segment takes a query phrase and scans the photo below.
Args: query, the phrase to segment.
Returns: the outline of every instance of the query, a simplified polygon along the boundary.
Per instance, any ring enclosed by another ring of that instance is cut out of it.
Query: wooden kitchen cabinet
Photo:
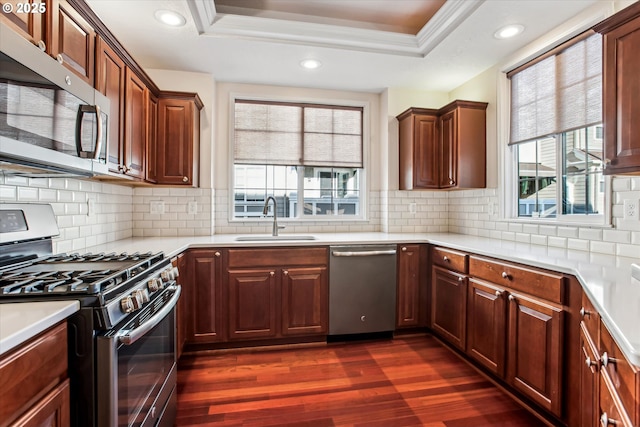
[[[422,254],[424,246],[419,244],[410,244],[408,245],[398,245],[398,251],[397,262],[398,268],[396,302],[396,328],[398,329],[425,326],[423,320],[426,309],[425,295],[426,291],[421,272],[422,267],[425,263]]]
[[[223,257],[224,251],[216,249],[195,249],[187,251],[186,270],[181,271],[181,277],[188,276],[184,281],[187,288],[184,299],[187,324],[183,326],[187,343],[202,344],[208,344],[223,341],[227,338],[224,333],[224,322],[222,300],[222,285]]]
[[[62,322],[17,348],[0,357],[0,426],[56,426],[65,427],[70,425],[70,406],[69,383],[67,376],[67,322]]]
[[[3,6],[3,11],[0,15],[0,21],[7,24],[17,33],[35,45],[39,45],[44,51],[48,42],[46,33],[47,25],[47,12],[48,2],[44,0],[32,0],[28,1],[22,0],[0,0],[0,6]],[[25,11],[25,4],[27,9],[32,10],[36,10],[41,13],[29,13]],[[6,12],[4,8],[9,6],[5,5],[10,5],[11,12]]]
[[[438,110],[430,109],[410,108],[397,116],[399,122],[400,190],[423,189],[447,189],[484,188],[486,184],[486,113],[487,103],[457,100]]]
[[[124,161],[124,134],[125,112],[125,94],[126,70],[125,63],[107,43],[102,37],[98,36],[96,46],[96,76],[95,85],[96,89],[108,98],[110,102],[109,121],[109,135],[107,151],[108,166],[110,171],[115,172],[120,172]]]
[[[154,183],[158,183],[158,171],[156,159],[158,156],[158,149],[157,145],[158,137],[158,124],[159,102],[158,98],[149,91],[147,115],[147,138],[146,151],[146,174],[145,178],[147,182]]]
[[[597,410],[599,403],[599,387],[600,377],[599,373],[600,365],[599,354],[596,346],[593,342],[589,333],[584,323],[581,323],[580,334],[580,348],[582,357],[580,367],[580,405],[581,409],[580,414],[580,427],[598,427],[598,415]]]
[[[640,3],[635,3],[594,27],[597,32],[603,33],[603,105],[605,174],[640,174],[640,120],[640,85],[638,81],[638,69],[640,69]]]
[[[431,326],[434,331],[444,339],[459,349],[464,350],[466,345],[466,341],[467,279],[466,275],[457,273],[437,267],[433,267],[432,274]]]
[[[151,163],[153,163],[157,172],[155,180],[158,184],[198,186],[198,168],[200,131],[200,111],[204,106],[198,95],[193,93],[162,92],[158,104],[158,117],[157,148],[153,150]]]
[[[147,88],[140,78],[127,66],[125,73],[125,117],[124,134],[123,157],[123,164],[120,169],[122,173],[135,178],[145,179],[146,153],[146,149],[148,129],[148,118],[147,114],[149,93]]]
[[[66,0],[50,0],[50,8],[47,12],[49,19],[48,25],[51,36],[49,44],[48,53],[55,58],[63,65],[90,85],[94,86],[95,41],[96,35],[94,29]]]
[[[327,275],[328,253],[326,248],[308,248],[300,249],[275,248],[271,249],[229,249],[228,254],[226,289],[228,313],[228,329],[229,340],[273,339],[294,336],[303,336],[326,335],[328,328],[328,279]]]

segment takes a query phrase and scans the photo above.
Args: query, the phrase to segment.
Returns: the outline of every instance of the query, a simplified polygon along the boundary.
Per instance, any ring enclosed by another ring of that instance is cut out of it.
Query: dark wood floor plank
[[[307,348],[279,349],[275,350],[253,349],[183,355],[178,370],[178,413],[176,426],[223,426],[262,427],[271,426],[326,427],[333,426],[380,427],[424,426],[429,427],[469,427],[498,426],[527,427],[540,426],[540,422],[430,336],[416,336],[391,340],[337,344]]]

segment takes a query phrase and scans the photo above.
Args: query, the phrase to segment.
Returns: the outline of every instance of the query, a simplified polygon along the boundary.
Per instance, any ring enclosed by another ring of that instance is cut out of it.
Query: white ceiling
[[[602,0],[449,0],[438,10],[439,0],[219,0],[218,6],[211,0],[86,0],[91,7],[138,62],[145,68],[167,69],[211,73],[217,81],[375,92],[388,88],[408,88],[416,90],[448,92],[589,8],[611,4]],[[153,17],[157,9],[175,10],[187,18],[187,24],[179,28],[166,27]],[[526,30],[514,40],[497,40],[492,36],[498,28],[511,23],[522,23]],[[323,65],[316,70],[305,70],[298,65],[305,58],[319,59]],[[420,29],[420,14],[431,14],[436,14]],[[370,13],[357,9],[366,4],[374,8]],[[382,22],[376,11],[383,11],[389,18]],[[337,13],[326,9],[327,3],[338,7]],[[402,21],[411,22],[413,26],[403,26]],[[298,9],[286,9],[294,4]]]

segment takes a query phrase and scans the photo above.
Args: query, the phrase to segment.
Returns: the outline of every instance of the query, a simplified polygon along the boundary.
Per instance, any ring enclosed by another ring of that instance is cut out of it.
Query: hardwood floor
[[[376,427],[425,426],[430,427],[541,426],[539,421],[430,336],[416,336],[391,340],[330,344],[320,347],[277,350],[242,350],[201,355],[183,355],[179,363],[177,426],[302,426],[306,427],[349,426]]]

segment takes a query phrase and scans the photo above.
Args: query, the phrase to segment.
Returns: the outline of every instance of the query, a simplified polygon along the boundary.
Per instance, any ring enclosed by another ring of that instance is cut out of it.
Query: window
[[[257,101],[236,99],[234,103],[233,170],[234,174],[233,215],[234,219],[263,218],[263,209],[268,196],[273,196],[277,203],[277,216],[283,218],[305,218],[312,219],[345,218],[360,219],[364,214],[362,185],[364,172],[363,157],[363,107]],[[273,206],[269,205],[268,216],[273,216]]]
[[[511,81],[511,122],[510,145],[515,163],[516,205],[513,210],[516,217],[585,221],[587,217],[597,220],[604,218],[606,185],[603,174],[602,95],[602,40],[600,34],[585,34],[560,46],[553,51],[507,74]]]

